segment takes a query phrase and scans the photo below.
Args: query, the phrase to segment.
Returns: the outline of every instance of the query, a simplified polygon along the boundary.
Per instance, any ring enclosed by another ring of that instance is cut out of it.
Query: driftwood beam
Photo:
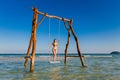
[[[58,16],[50,15],[49,14],[45,15],[47,13],[45,13],[38,11],[37,13],[47,17],[50,18],[54,18],[59,20],[63,20],[63,18]],[[70,21],[70,19],[64,18],[65,21]],[[32,8],[33,12],[35,8]]]
[[[68,51],[68,47],[70,43],[70,31],[71,31],[66,24],[66,21],[64,21],[64,25],[66,29],[68,32],[68,37],[66,46],[65,51],[65,58],[64,62],[66,65],[67,61],[67,57]],[[64,19],[63,18],[63,20],[64,20]]]
[[[36,50],[36,34],[37,26],[38,16],[38,12],[37,14],[38,10],[39,9],[35,8],[33,10],[34,12],[32,24],[32,40],[33,44],[32,47],[32,51],[30,63],[30,72],[33,72],[34,70],[34,63]]]
[[[48,13],[44,14],[44,15],[41,20],[37,23],[37,29],[38,27],[42,22],[45,18]]]
[[[74,37],[76,43],[78,55],[80,56],[81,63],[83,67],[87,67],[86,66],[84,62],[84,57],[83,59],[82,55],[80,51],[80,47],[78,39],[72,27],[72,23],[73,21],[72,20],[68,22],[69,24],[69,26]]]
[[[66,65],[67,61],[67,57],[68,51],[68,47],[70,43],[70,30],[68,30],[68,39],[65,50],[65,58],[64,62]]]
[[[32,33],[31,36],[30,40],[29,45],[26,56],[29,56],[30,54],[30,52],[32,45],[33,38],[32,40]],[[24,67],[26,68],[28,62],[28,58],[25,58]]]
[[[65,56],[68,57],[78,57],[83,58],[85,56]]]
[[[66,20],[65,22],[64,17],[63,19],[64,25],[68,32],[68,30],[70,30],[68,26],[66,24]]]
[[[23,58],[27,59],[29,59],[33,58],[29,55],[28,55]]]

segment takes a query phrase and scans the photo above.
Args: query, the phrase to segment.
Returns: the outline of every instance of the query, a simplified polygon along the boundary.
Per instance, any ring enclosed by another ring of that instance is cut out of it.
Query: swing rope
[[[59,19],[58,28],[58,43],[60,40],[60,21]]]
[[[50,22],[50,18],[48,18],[48,52],[50,57],[51,55],[50,56],[51,51],[51,47],[50,38],[50,30],[51,32],[50,27],[51,25],[50,24],[51,20]]]
[[[58,55],[61,55],[59,54],[60,52],[60,19],[58,22]],[[58,60],[60,60],[60,56],[58,56]]]
[[[51,36],[50,31],[51,33],[51,26],[50,22],[51,24],[51,20],[52,19],[48,18],[48,52],[51,59],[51,54],[50,56],[51,52],[51,44],[50,40]],[[58,26],[58,50],[57,48],[58,52],[57,51],[58,54],[59,56],[59,53],[60,49],[59,51],[60,45],[60,21],[59,19]],[[59,58],[58,60],[60,60]],[[49,58],[49,60],[50,60],[50,59]]]

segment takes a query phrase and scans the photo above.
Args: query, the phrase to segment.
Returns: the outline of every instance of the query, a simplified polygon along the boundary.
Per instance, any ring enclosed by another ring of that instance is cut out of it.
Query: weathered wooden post
[[[66,22],[66,20],[65,22],[63,17],[64,25],[65,27],[68,32],[68,37],[66,46],[65,51],[65,58],[64,62],[66,65],[67,61],[67,57],[68,51],[68,47],[70,43],[70,32],[71,32],[70,28],[67,27]]]
[[[38,9],[37,8],[33,8],[34,13],[33,17],[32,26],[32,31],[33,43],[32,52],[30,64],[30,72],[33,72],[34,70],[34,63],[36,50],[36,31],[37,27],[38,15]]]
[[[34,12],[32,24],[32,32],[30,40],[29,45],[25,59],[24,65],[26,68],[29,58],[30,60],[30,72],[33,72],[34,70],[34,62],[36,50],[36,31],[37,27],[38,15],[38,9],[36,8],[32,8],[32,9]],[[32,46],[32,52],[30,57],[30,52]]]
[[[65,60],[64,62],[66,65],[67,61],[68,48],[70,41],[70,29],[68,29],[68,38],[65,50]]]
[[[42,19],[38,22],[38,15],[39,13],[37,8],[32,8],[33,12],[34,11],[32,25],[32,32],[29,44],[26,56],[25,55],[25,60],[24,65],[26,68],[29,58],[30,60],[30,72],[33,72],[34,70],[34,65],[36,50],[36,31],[38,27],[42,22],[45,18],[47,14],[47,13],[43,15]],[[30,51],[32,47],[32,52],[30,56]]]
[[[80,47],[78,39],[72,27],[72,22],[74,21],[71,20],[69,21],[68,22],[68,23],[70,27],[70,29],[74,37],[76,43],[78,55],[80,56],[80,60],[81,60],[82,67],[86,67],[86,65],[85,65],[83,57],[80,51]]]
[[[31,36],[28,49],[27,52],[25,59],[24,66],[26,69],[28,61],[30,57],[29,54],[30,56],[30,51],[32,44],[33,39],[32,41],[33,37],[32,39],[32,34]]]

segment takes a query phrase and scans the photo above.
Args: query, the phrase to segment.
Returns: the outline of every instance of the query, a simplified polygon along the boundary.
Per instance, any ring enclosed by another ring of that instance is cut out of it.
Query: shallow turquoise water
[[[57,64],[51,64],[47,61],[49,60],[43,60],[37,59],[35,62],[35,71],[32,73],[29,72],[29,63],[27,69],[25,69],[23,65],[24,61],[23,57],[22,56],[18,57],[14,56],[15,57],[9,56],[0,56],[0,80],[120,80],[120,62],[120,55],[113,55],[113,57],[89,57],[85,58],[85,62],[87,66],[86,68],[82,68],[81,66],[80,59],[78,58],[69,58],[67,62],[68,62],[67,65],[64,65],[64,60],[61,60],[61,63]]]

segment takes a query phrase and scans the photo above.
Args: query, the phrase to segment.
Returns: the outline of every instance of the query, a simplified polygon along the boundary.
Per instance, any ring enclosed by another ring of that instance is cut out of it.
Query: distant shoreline
[[[26,55],[26,53],[0,53],[0,55]],[[102,54],[104,54],[102,55],[107,54],[112,54],[110,53],[82,53],[83,55],[92,54],[90,55],[99,54],[97,55]],[[45,54],[46,55],[50,54],[51,55],[53,53],[36,53],[36,55],[41,55]],[[77,53],[68,53],[69,56],[69,54],[72,55],[70,54],[77,55]],[[58,53],[58,55],[61,54],[59,55],[64,55],[64,53]]]
[[[120,52],[118,51],[114,51],[109,54],[120,54]]]

